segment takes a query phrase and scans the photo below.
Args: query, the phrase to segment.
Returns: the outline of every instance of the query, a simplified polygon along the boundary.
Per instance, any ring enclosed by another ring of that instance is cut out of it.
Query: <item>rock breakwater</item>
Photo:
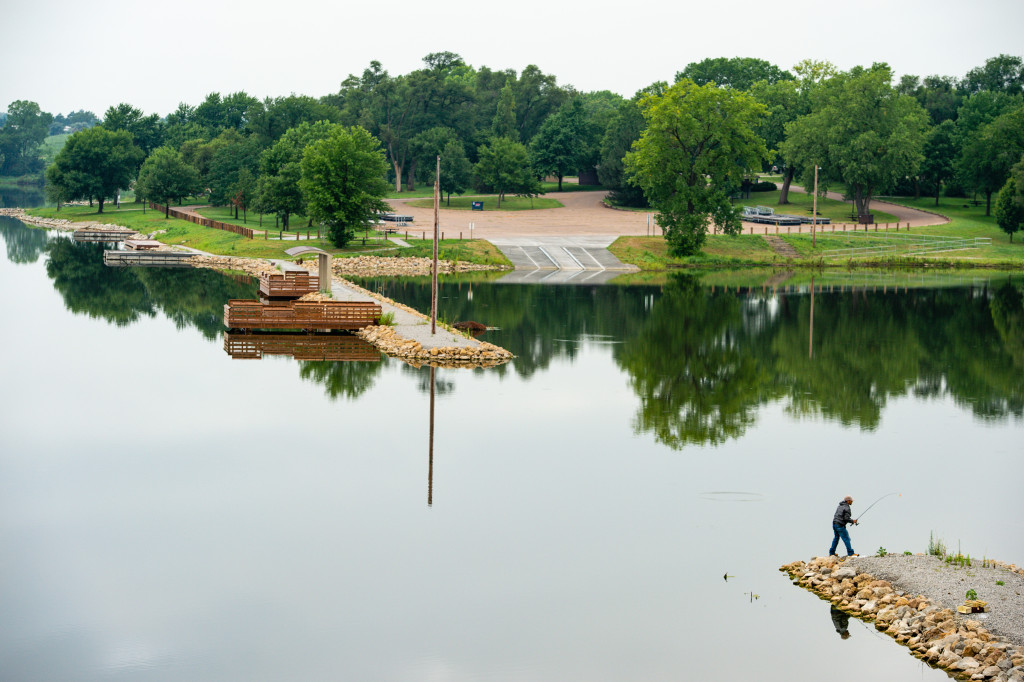
[[[954,609],[943,606],[932,596],[907,592],[894,588],[892,584],[860,569],[855,559],[840,562],[837,557],[817,557],[808,562],[798,561],[783,566],[779,569],[789,574],[796,584],[813,592],[845,612],[867,621],[873,621],[876,629],[885,633],[910,649],[913,655],[936,667],[943,669],[959,679],[990,680],[997,682],[1024,682],[1024,648],[1019,641],[1010,641],[994,634],[977,619],[959,614]],[[1016,566],[1001,564],[1008,575],[1018,575]]]

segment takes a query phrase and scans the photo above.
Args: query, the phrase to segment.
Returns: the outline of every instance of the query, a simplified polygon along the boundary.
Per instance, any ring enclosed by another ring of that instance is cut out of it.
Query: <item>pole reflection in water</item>
[[[813,358],[813,339],[814,317],[814,293],[815,295],[814,278],[812,274],[811,281],[810,317],[809,344],[809,358]]]
[[[428,473],[428,506],[432,506],[433,468],[434,438],[434,416],[435,394],[435,377],[436,367],[430,366],[430,387],[429,410],[429,443],[428,450],[429,454]]]

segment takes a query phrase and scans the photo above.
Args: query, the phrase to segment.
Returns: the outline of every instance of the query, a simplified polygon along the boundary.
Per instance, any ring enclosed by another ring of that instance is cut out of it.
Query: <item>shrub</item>
[[[751,187],[751,192],[761,192],[774,191],[778,189],[778,187],[776,183],[768,181],[764,181],[755,183]]]

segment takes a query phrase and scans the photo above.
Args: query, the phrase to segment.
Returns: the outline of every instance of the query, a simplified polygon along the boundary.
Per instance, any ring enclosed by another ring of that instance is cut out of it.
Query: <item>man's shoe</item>
[[[854,557],[858,557],[861,556],[857,553],[854,553],[846,555],[846,558]]]

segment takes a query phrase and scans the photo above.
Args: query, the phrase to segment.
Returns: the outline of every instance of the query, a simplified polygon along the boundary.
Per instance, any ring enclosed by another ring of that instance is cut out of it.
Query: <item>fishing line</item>
[[[884,499],[893,495],[899,495],[901,498],[901,493],[893,492],[882,496],[879,498],[865,509],[858,517],[858,523],[862,519],[863,515],[879,502]]]

